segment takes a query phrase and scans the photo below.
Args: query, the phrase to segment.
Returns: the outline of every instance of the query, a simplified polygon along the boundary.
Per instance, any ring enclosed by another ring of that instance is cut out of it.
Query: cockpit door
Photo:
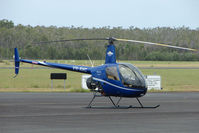
[[[107,81],[113,84],[121,86],[121,83],[119,75],[118,67],[116,66],[109,66],[107,67],[106,67],[105,71],[106,73]]]

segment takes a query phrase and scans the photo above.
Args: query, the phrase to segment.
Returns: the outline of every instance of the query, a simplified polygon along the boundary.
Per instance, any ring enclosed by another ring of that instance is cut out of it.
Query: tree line
[[[43,26],[37,26],[33,27],[29,25],[24,26],[20,24],[15,26],[12,21],[6,20],[0,20],[0,59],[13,59],[13,48],[18,47],[21,58],[38,59],[73,59],[82,60],[88,59],[87,54],[93,59],[97,59],[101,60],[105,58],[105,52],[108,41],[83,41],[63,42],[59,43],[37,44],[37,42],[45,41],[58,40],[81,38],[105,38],[110,37],[121,38],[153,42],[170,44],[172,45],[192,48],[199,49],[199,29],[191,29],[187,27],[183,27],[173,28],[167,27],[145,28],[142,29],[132,26],[128,28],[116,27],[111,28],[111,27],[92,28],[76,27],[72,26],[68,27],[61,27],[51,26],[47,27]],[[173,61],[199,61],[199,53],[187,51],[161,47],[157,46],[150,46],[142,44],[131,43],[125,42],[115,42],[116,48],[116,53],[117,59],[124,60],[150,60]]]

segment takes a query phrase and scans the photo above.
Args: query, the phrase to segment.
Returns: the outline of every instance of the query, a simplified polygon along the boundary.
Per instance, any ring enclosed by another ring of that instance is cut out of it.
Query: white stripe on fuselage
[[[43,65],[48,65],[46,63],[42,61],[39,61],[37,62]]]
[[[119,86],[116,85],[111,83],[104,80],[93,77],[93,79],[99,81],[110,85],[121,89],[133,91],[142,91],[144,90],[131,89],[126,88]]]

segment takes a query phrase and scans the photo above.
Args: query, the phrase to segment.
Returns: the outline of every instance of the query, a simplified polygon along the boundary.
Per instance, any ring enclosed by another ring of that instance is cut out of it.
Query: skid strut
[[[137,97],[136,99],[138,102],[140,106],[131,106],[133,105],[127,106],[120,106],[119,103],[121,101],[122,97],[121,96],[117,102],[116,104],[111,97],[112,96],[104,96],[100,94],[98,96],[96,91],[94,94],[93,92],[93,97],[89,103],[87,107],[88,108],[95,108],[97,107],[92,107],[91,105],[95,98],[98,97],[108,97],[112,104],[113,104],[114,108],[122,108],[126,109],[131,108],[156,108],[160,106],[161,105],[151,106],[143,106],[143,105],[139,99]]]

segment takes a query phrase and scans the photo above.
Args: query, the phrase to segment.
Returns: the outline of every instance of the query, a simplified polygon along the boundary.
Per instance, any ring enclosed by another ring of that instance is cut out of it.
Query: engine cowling
[[[97,83],[91,78],[93,77],[89,77],[86,82],[88,88],[92,90],[95,90],[97,87]]]
[[[86,82],[88,88],[93,91],[97,91],[101,93],[104,91],[102,91],[103,89],[101,85],[100,82],[96,81],[93,80],[92,76],[88,78]]]

